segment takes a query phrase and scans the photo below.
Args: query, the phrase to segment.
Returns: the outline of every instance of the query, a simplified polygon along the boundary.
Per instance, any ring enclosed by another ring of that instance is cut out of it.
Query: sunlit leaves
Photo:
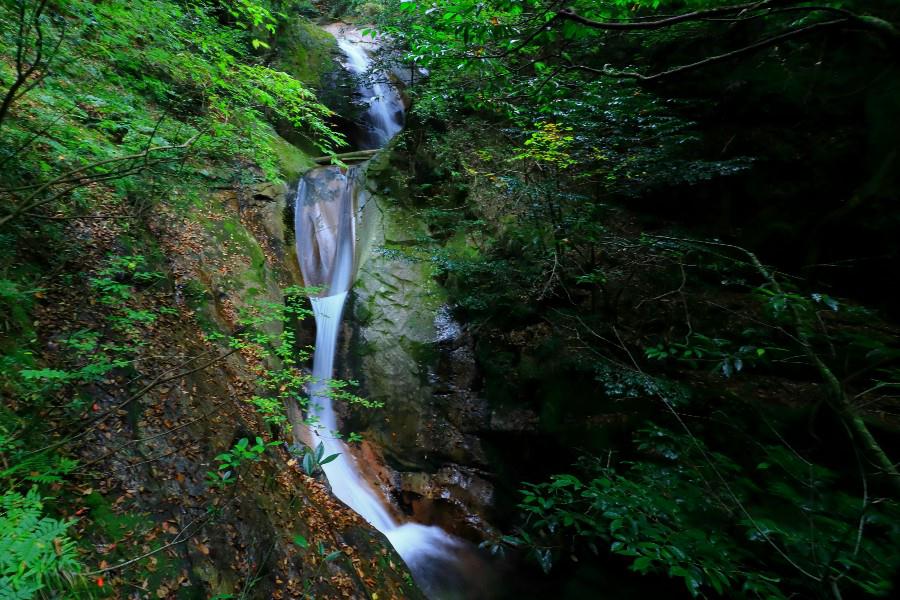
[[[537,129],[524,143],[524,149],[514,158],[531,160],[553,166],[560,169],[564,169],[577,164],[570,153],[575,138],[572,134],[573,128],[559,125],[551,122],[546,122],[538,125]]]

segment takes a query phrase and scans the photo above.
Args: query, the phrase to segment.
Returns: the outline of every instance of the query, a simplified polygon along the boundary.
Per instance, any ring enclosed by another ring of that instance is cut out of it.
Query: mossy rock
[[[333,36],[305,18],[300,17],[291,21],[286,25],[276,41],[276,47],[279,48],[278,67],[310,87],[320,88],[324,81],[324,77],[340,68],[335,60],[337,45]]]
[[[270,144],[271,149],[277,158],[282,175],[289,181],[297,178],[303,173],[315,166],[313,158],[294,145],[278,135],[273,135]]]

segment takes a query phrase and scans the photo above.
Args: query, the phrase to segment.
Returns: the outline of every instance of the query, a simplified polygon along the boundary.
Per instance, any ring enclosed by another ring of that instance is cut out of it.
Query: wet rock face
[[[464,434],[476,434],[487,430],[489,426],[489,409],[486,402],[477,392],[477,383],[478,371],[474,351],[474,343],[470,334],[458,328],[458,336],[447,340],[437,342],[437,359],[430,373],[430,381],[435,398],[439,403],[447,421]]]
[[[327,32],[304,17],[295,17],[284,22],[278,33],[276,41],[276,62],[281,69],[313,88],[318,88],[330,77],[341,70],[336,60],[337,48],[334,38]]]
[[[493,503],[494,495],[493,485],[483,477],[483,471],[452,464],[441,467],[436,473],[406,472],[400,474],[400,503],[417,521],[435,524],[460,537],[476,541],[492,534],[494,528],[483,518]]]
[[[395,508],[421,523],[437,525],[463,538],[476,541],[492,535],[490,520],[494,494],[488,456],[480,437],[487,432],[522,433],[535,430],[539,417],[525,409],[491,408],[480,391],[480,378],[473,336],[453,315],[443,289],[435,282],[425,243],[426,225],[396,199],[404,192],[391,170],[388,152],[384,152],[359,169],[363,199],[356,201],[355,258],[356,280],[348,299],[339,343],[335,377],[360,382],[356,394],[385,405],[379,409],[350,408],[341,402],[335,407],[344,432],[362,432],[367,441],[354,451],[364,475],[396,500]],[[346,177],[339,170],[318,170],[315,185],[327,193]]]
[[[365,426],[382,442],[390,459],[400,466],[439,465],[447,461],[466,464],[485,465],[486,459],[476,434],[489,423],[486,404],[474,391],[477,372],[471,340],[457,323],[450,324],[442,293],[432,280],[429,265],[411,260],[406,256],[376,249],[361,268],[352,300],[352,319],[347,321],[349,343],[345,344],[347,377],[361,381],[363,395],[386,405],[374,414],[355,414],[356,422]]]
[[[438,525],[464,538],[480,540],[491,530],[485,519],[493,500],[493,489],[486,471],[488,460],[478,434],[490,428],[491,414],[485,401],[478,393],[478,378],[473,341],[462,324],[454,320],[443,290],[434,282],[431,264],[422,258],[418,246],[426,231],[423,224],[383,192],[397,189],[385,167],[376,163],[368,172],[367,188],[371,194],[358,227],[358,274],[345,314],[336,377],[360,381],[359,396],[385,404],[376,410],[337,408],[346,431],[361,431],[380,451],[362,461],[375,464],[376,477],[397,500],[400,507],[419,522]]]
[[[508,409],[496,409],[490,412],[490,429],[495,432],[514,433],[518,433],[537,432],[539,423],[539,415],[530,409],[522,408],[512,408]]]

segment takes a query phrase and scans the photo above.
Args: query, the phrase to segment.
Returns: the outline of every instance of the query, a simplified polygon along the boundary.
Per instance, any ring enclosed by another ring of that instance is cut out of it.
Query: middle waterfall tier
[[[325,167],[311,171],[301,181],[298,187],[295,208],[295,227],[297,255],[305,285],[316,290],[315,296],[330,296],[347,291],[352,284],[358,263],[356,252],[357,213],[365,206],[366,195],[357,182],[360,174],[358,168],[352,167],[345,172],[337,167]]]

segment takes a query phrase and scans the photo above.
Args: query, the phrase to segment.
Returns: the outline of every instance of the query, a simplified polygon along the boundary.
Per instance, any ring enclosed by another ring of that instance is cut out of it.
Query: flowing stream
[[[323,467],[334,494],[385,535],[410,568],[420,587],[432,598],[453,597],[455,562],[454,555],[463,543],[437,527],[399,522],[388,508],[389,504],[383,493],[364,479],[349,448],[331,434],[338,429],[328,385],[333,373],[336,346],[344,304],[357,270],[357,219],[368,197],[360,181],[362,172],[358,166],[344,170],[331,166],[312,170],[300,182],[296,196],[295,219],[297,253],[306,286],[320,289],[319,295],[311,298],[316,326],[316,336],[313,369],[314,382],[310,387],[310,417],[315,417],[319,425],[312,433],[314,446],[321,442],[327,455],[338,453],[339,457]],[[364,99],[367,106],[363,120],[369,134],[366,144],[373,148],[383,147],[402,127],[403,106],[400,96],[392,85],[379,83],[361,83],[357,91]],[[343,31],[333,31],[346,58],[345,67],[355,75],[383,80],[384,74],[371,72],[371,59],[359,37],[356,42]]]
[[[363,149],[381,148],[402,129],[404,112],[401,97],[395,86],[389,83],[386,73],[372,70],[372,59],[365,47],[375,48],[374,44],[367,42],[353,29],[346,29],[337,24],[326,28],[336,37],[338,45],[345,57],[343,65],[347,71],[357,79],[358,86],[356,91],[366,109],[363,119],[363,124],[367,129],[365,137],[360,143]]]

